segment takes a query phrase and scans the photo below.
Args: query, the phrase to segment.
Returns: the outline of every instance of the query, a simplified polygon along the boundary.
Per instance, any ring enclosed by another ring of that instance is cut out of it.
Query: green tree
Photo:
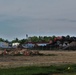
[[[49,42],[51,39],[51,37],[43,36],[45,37],[43,37],[45,42]]]
[[[6,39],[5,42],[8,43],[10,42]]]
[[[37,36],[32,36],[34,37],[29,37],[30,39],[30,41],[34,42],[38,42],[39,40]],[[29,40],[28,39],[28,41],[29,41]]]
[[[0,38],[0,42],[4,42],[4,39],[2,38]]]
[[[19,41],[20,44],[23,44],[29,41],[26,39],[22,39],[20,40]]]
[[[17,42],[19,42],[19,39],[18,38],[14,38],[16,39],[12,40],[12,43]]]

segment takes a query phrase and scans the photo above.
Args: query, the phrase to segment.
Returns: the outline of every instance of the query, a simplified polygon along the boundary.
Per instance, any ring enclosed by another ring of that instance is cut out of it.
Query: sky
[[[75,36],[76,34],[76,0],[0,0],[0,38],[2,38],[10,40],[17,38],[26,38],[26,34],[28,34],[28,36],[50,36],[55,35],[59,36],[64,35],[68,35]]]

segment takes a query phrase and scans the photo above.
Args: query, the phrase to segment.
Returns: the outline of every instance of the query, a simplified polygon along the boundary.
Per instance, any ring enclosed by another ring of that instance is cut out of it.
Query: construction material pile
[[[12,55],[10,56],[21,55],[27,56],[36,55],[40,55],[39,51],[37,50],[28,50],[22,49],[24,50],[9,50],[11,51],[3,50],[4,51],[0,50],[0,55]]]

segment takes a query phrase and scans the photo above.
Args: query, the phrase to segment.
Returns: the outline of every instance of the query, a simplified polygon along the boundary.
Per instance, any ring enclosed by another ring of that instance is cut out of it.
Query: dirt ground
[[[48,66],[54,64],[59,64],[57,65],[62,64],[72,64],[72,63],[76,64],[76,51],[40,51],[40,53],[46,54],[42,56],[0,56],[0,66],[1,68],[6,67],[6,68],[9,67],[14,67],[27,66],[37,65],[42,66]],[[46,56],[47,55],[49,56]]]

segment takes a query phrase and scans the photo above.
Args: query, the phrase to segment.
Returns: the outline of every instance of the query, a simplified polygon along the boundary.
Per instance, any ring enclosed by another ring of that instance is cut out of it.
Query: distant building
[[[29,42],[22,45],[24,48],[33,48],[35,45],[35,43],[31,42]]]
[[[35,42],[28,42],[22,45],[24,48],[32,48],[40,46],[45,46],[49,43],[45,43],[41,42],[42,43],[38,42],[34,43]]]
[[[8,48],[9,46],[9,44],[5,42],[0,42],[0,48]]]
[[[20,43],[16,42],[14,43],[12,43],[12,47],[15,48],[17,48],[18,47]]]
[[[43,43],[36,43],[37,46],[45,46],[49,43],[45,43],[41,42]]]

